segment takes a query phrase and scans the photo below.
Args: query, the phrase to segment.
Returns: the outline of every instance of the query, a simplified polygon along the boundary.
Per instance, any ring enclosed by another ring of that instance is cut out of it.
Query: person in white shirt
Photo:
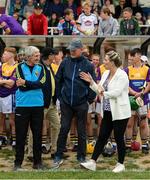
[[[79,30],[81,35],[95,35],[97,34],[98,22],[97,16],[95,14],[91,13],[91,7],[89,3],[84,3],[83,6],[83,11],[85,11],[81,14],[80,15],[77,21],[77,25],[78,29]]]
[[[128,77],[127,75],[120,67],[122,63],[120,57],[118,53],[112,50],[107,53],[106,54],[104,61],[105,68],[107,69],[102,76],[101,80],[98,85],[96,84],[89,73],[81,72],[80,75],[81,79],[85,80],[85,81],[89,82],[90,86],[90,88],[96,92],[96,93],[101,95],[102,105],[102,106],[101,110],[103,119],[102,120],[100,133],[94,149],[94,151],[91,160],[88,161],[84,163],[79,164],[87,169],[95,171],[96,169],[96,161],[101,153],[103,152],[103,149],[107,141],[111,134],[112,130],[114,130],[114,134],[115,140],[117,144],[118,156],[118,162],[116,166],[113,170],[114,174],[125,170],[124,162],[125,154],[125,148],[124,135],[126,128],[128,120],[131,116],[131,110],[128,93],[129,83]]]

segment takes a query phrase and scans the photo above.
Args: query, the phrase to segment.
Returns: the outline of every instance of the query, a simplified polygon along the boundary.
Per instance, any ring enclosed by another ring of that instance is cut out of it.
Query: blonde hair
[[[120,55],[115,51],[112,50],[108,52],[105,54],[109,57],[110,61],[114,62],[114,63],[116,67],[120,67],[122,65],[122,61]]]

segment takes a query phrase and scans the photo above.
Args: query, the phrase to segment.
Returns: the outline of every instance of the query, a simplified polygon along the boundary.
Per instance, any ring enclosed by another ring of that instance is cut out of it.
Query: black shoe
[[[146,144],[144,145],[146,146],[142,147],[142,153],[145,154],[149,154],[149,148],[150,150],[149,145],[148,143]]]
[[[14,165],[13,171],[21,171],[22,170],[21,165]]]
[[[43,166],[44,165],[40,163],[38,164],[33,164],[33,169],[40,170],[45,170],[47,168]]]
[[[2,139],[2,145],[5,146],[8,144],[8,141],[6,136],[3,136]]]
[[[85,157],[78,157],[77,159],[79,163],[83,163],[87,161],[86,160]]]

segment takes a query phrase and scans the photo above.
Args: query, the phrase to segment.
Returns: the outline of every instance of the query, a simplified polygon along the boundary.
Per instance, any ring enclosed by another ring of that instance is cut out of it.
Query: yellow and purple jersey
[[[100,67],[101,77],[102,75],[106,70],[105,66],[104,65],[103,63],[101,66],[100,64]]]
[[[9,80],[10,79],[14,81],[16,81],[16,70],[17,64],[11,65],[7,64],[9,63],[4,63],[0,68],[0,78],[3,79]],[[17,88],[15,84],[12,88],[8,88],[3,86],[0,87],[0,97],[5,97],[11,94],[14,94],[15,93]]]
[[[133,89],[133,90],[137,92],[141,92],[146,82],[150,82],[150,71],[149,67],[148,67],[144,65],[143,65],[139,68],[135,68],[134,66],[130,66],[125,69],[126,74],[127,73],[129,80],[129,87]],[[144,98],[144,102],[146,103],[148,99],[147,94],[145,94]]]

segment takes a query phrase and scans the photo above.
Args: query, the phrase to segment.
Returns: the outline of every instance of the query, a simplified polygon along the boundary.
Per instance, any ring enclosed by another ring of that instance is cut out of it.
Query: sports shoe
[[[15,149],[16,145],[16,141],[12,141],[12,149]]]
[[[2,141],[0,139],[0,150],[2,147]]]
[[[77,152],[78,146],[78,144],[74,144],[73,149],[72,147],[72,152]]]
[[[62,163],[63,165],[63,159],[59,158],[61,157],[56,156],[55,157],[52,168],[55,169],[59,168]]]
[[[8,142],[7,136],[2,136],[2,145],[5,146],[9,143]]]
[[[115,167],[112,171],[112,172],[117,173],[124,171],[125,171],[125,167],[124,164],[118,163],[117,163]]]
[[[85,161],[87,162],[80,163],[81,167],[85,167],[84,168],[92,171],[96,171],[96,162],[95,161],[91,159],[92,160]]]
[[[42,144],[42,153],[44,154],[48,154],[49,152],[49,151],[46,145],[44,144]]]

